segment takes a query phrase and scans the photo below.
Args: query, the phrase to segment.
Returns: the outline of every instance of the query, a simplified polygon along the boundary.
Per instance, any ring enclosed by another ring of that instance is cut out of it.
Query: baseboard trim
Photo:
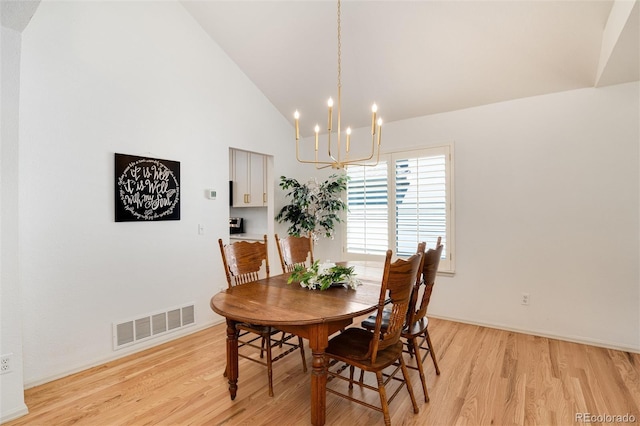
[[[24,402],[22,404],[6,413],[3,412],[0,418],[0,423],[4,423],[18,418],[28,414],[28,408]]]
[[[428,317],[439,319],[496,329],[549,338],[581,344],[634,353],[640,353],[640,347],[635,347],[623,345],[613,342],[603,341],[595,339],[590,339],[578,336],[570,336],[560,335],[543,331],[537,330],[522,329],[501,324],[477,321],[463,318],[458,318],[439,315],[434,315],[429,312]]]

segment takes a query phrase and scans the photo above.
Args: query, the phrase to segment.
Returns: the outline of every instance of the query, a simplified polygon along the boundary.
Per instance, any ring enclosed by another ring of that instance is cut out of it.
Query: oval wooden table
[[[312,352],[311,387],[311,424],[316,425],[325,425],[327,374],[324,361],[324,354],[330,335],[351,324],[354,318],[368,313],[376,309],[380,294],[380,285],[383,271],[381,262],[350,262],[346,266],[353,266],[358,278],[363,282],[356,290],[337,287],[322,291],[303,288],[297,283],[287,284],[288,273],[233,287],[213,296],[210,305],[213,311],[225,317],[227,324],[227,373],[231,400],[235,399],[238,388],[238,346],[236,324],[242,322],[273,326],[283,331],[295,334],[309,340],[309,345]]]

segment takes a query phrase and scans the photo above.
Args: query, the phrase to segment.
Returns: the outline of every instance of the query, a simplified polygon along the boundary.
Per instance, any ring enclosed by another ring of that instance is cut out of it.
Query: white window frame
[[[454,167],[453,144],[439,146],[392,152],[380,155],[380,162],[387,161],[387,182],[393,182],[388,187],[388,238],[389,244],[395,255],[396,239],[396,204],[395,165],[396,161],[401,159],[445,155],[445,183],[447,211],[446,216],[446,245],[445,249],[446,257],[441,259],[439,269],[439,274],[452,275],[455,271],[455,203],[454,180]],[[343,218],[347,228],[342,234],[343,258],[347,260],[379,260],[384,259],[382,255],[350,253],[347,250],[348,223],[346,212]],[[427,248],[433,248],[433,244],[428,244]]]

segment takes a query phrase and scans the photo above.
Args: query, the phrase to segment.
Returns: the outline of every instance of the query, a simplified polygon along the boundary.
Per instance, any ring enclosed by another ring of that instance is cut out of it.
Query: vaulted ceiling
[[[370,124],[370,106],[375,101],[385,122],[438,113],[520,98],[570,90],[636,81],[640,79],[639,5],[637,0],[486,0],[370,1],[344,0],[341,6],[342,108],[343,126],[361,127]],[[337,4],[333,1],[204,1],[182,0],[183,6],[286,118],[293,122],[293,111],[300,110],[300,132],[308,136],[316,123],[324,124],[327,116],[326,99],[337,96]]]

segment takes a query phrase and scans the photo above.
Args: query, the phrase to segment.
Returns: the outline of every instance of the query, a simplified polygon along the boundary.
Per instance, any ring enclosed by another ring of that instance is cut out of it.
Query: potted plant
[[[290,203],[282,207],[274,219],[280,223],[289,222],[288,234],[295,236],[311,236],[313,241],[317,241],[321,235],[332,239],[335,224],[342,221],[338,213],[347,209],[347,205],[341,198],[342,192],[346,190],[348,178],[345,174],[333,174],[321,184],[314,178],[303,184],[292,178],[281,176],[279,185],[283,190],[288,191],[286,195],[290,199]]]

